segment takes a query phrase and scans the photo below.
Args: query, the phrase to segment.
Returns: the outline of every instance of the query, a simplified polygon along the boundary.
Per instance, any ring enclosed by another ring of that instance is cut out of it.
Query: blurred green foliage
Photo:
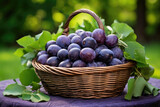
[[[61,22],[65,22],[68,16],[74,11],[81,8],[85,8],[90,9],[96,13],[101,17],[105,19],[107,25],[112,23],[114,19],[116,19],[120,21],[128,23],[130,26],[135,27],[136,23],[137,15],[136,17],[137,0],[0,0],[0,30],[1,34],[0,39],[1,40],[0,44],[3,45],[8,46],[15,44],[15,40],[25,35],[29,34],[34,35],[42,31],[43,30],[49,30],[50,32],[54,32],[57,30],[58,26]],[[150,36],[154,36],[158,30],[158,29],[160,25],[160,1],[158,0],[146,0],[146,19],[147,23],[146,28],[146,33]],[[74,21],[72,21],[71,25],[74,25],[78,20],[78,22],[82,20],[84,18],[86,18],[90,19],[87,15],[83,15],[83,18],[82,17],[78,18]]]

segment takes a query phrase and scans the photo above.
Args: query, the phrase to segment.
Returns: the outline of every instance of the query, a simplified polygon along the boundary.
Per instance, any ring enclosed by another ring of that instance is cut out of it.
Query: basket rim
[[[32,65],[35,69],[36,69],[40,71],[46,72],[57,75],[72,75],[87,74],[102,73],[111,72],[115,72],[121,70],[125,70],[133,67],[137,64],[135,62],[131,61],[128,62],[124,64],[114,65],[114,66],[98,67],[75,67],[71,68],[59,67],[55,67],[47,65],[45,65],[41,64],[36,61],[36,57],[34,60],[33,58]]]

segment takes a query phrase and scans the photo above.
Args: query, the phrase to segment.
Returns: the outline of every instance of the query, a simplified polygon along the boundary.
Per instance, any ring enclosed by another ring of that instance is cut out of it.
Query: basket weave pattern
[[[41,80],[42,83],[45,89],[49,94],[54,95],[58,95],[66,97],[81,98],[95,98],[112,97],[117,96],[121,94],[126,84],[132,70],[136,63],[130,62],[123,64],[113,66],[101,67],[80,67],[72,68],[56,67],[52,67],[47,65],[43,65],[35,61],[37,60],[35,58],[32,62],[32,64],[35,69],[37,74]],[[89,10],[84,9],[80,9],[72,13],[69,17],[65,25],[64,26],[64,30],[63,34],[68,35],[69,27],[68,28],[69,22],[75,15],[76,15],[80,13],[87,13],[93,16],[96,20],[98,24],[101,29],[104,29],[103,25],[98,16],[93,12]]]

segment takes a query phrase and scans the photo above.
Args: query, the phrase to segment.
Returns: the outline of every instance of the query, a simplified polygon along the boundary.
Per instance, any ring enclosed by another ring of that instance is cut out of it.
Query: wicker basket
[[[47,65],[43,65],[35,61],[37,60],[35,58],[32,62],[32,64],[35,69],[37,74],[41,80],[42,83],[45,89],[49,94],[54,95],[59,95],[64,97],[83,98],[95,98],[112,97],[117,96],[121,94],[126,84],[132,70],[132,68],[136,65],[132,62],[129,62],[124,64],[112,66],[102,67],[88,67],[72,68],[56,67],[52,67]],[[96,20],[100,28],[104,30],[103,24],[102,23],[98,16],[93,12],[89,10],[85,9],[81,9],[72,13],[69,17],[64,27],[65,30],[64,30],[63,34],[68,35],[69,28],[68,27],[70,20],[76,15],[80,13],[87,13],[94,17]]]

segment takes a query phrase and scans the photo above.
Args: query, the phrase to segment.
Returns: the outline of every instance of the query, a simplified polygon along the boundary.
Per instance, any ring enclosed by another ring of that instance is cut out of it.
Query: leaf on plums
[[[139,77],[135,80],[135,84],[133,94],[134,97],[140,97],[141,96],[145,86],[146,86],[147,82],[143,77]]]
[[[125,43],[128,45],[125,49],[125,52],[124,52],[126,59],[132,60],[138,62],[145,64],[146,64],[145,55],[145,51],[143,46],[137,42],[135,41],[129,41]]]
[[[46,31],[42,31],[41,35],[38,40],[39,44],[43,51],[45,48],[46,43],[50,40],[52,40],[52,37],[50,32]]]
[[[30,52],[28,54],[27,52],[24,56],[23,54],[23,57],[28,60],[35,58],[36,54],[35,52]]]
[[[34,71],[34,69],[26,69],[21,72],[19,77],[22,84],[26,86],[30,85],[30,84],[34,81],[38,82],[40,80],[36,78],[38,78]]]
[[[126,95],[125,96],[126,101],[127,100],[131,100],[132,98],[133,93],[135,84],[135,80],[136,79],[132,78],[128,80],[128,91]]]
[[[17,39],[17,43],[21,46],[26,47],[36,41],[35,40],[35,39],[29,35],[27,36],[25,36],[21,38],[18,40]]]
[[[23,86],[16,83],[15,84],[11,84],[7,86],[3,93],[4,96],[10,95],[15,96],[21,95],[22,93],[26,88]]]
[[[95,29],[92,25],[88,20],[84,20],[83,25],[84,23],[84,28],[82,28],[86,31],[93,31]]]
[[[138,36],[134,33],[130,33],[127,37],[122,39],[124,42],[127,41],[136,41],[137,37]]]
[[[18,48],[14,53],[14,55],[19,56],[17,57],[22,57],[24,54],[24,49],[22,48]]]
[[[59,36],[62,35],[62,34],[64,30],[62,27],[63,27],[63,23],[61,23],[58,28],[57,33],[54,33],[50,36],[52,36],[52,39],[56,41]]]
[[[121,39],[122,39],[126,38],[129,34],[134,32],[134,30],[129,26],[125,23],[114,23],[111,25],[114,31],[115,32],[119,35],[116,35]]]

